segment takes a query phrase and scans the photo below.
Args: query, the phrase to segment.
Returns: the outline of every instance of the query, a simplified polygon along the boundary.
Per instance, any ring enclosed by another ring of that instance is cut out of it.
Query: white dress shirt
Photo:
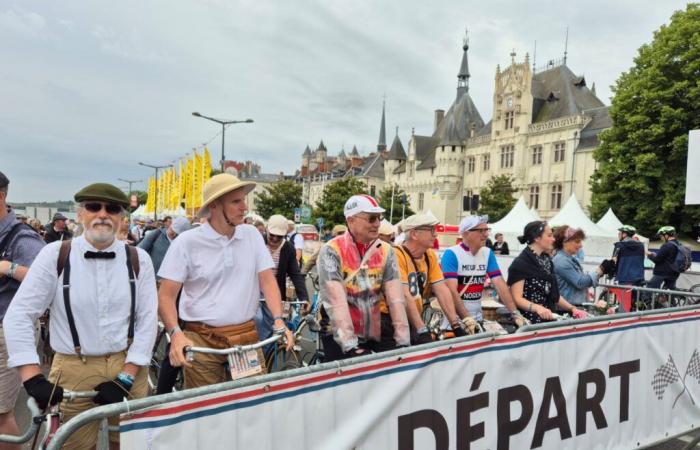
[[[239,324],[252,320],[259,305],[260,289],[258,273],[274,267],[272,258],[259,231],[251,225],[243,224],[236,226],[234,236],[230,239],[214,230],[206,221],[203,225],[180,234],[171,244],[157,274],[161,278],[183,283],[183,287],[179,305],[179,317],[186,321],[195,321],[218,327]]]
[[[81,347],[81,352],[88,356],[97,356],[126,350],[130,312],[131,298],[124,242],[115,239],[111,246],[103,251],[113,251],[116,255],[114,259],[84,259],[85,251],[98,251],[82,236],[73,239],[70,255],[70,302]],[[50,307],[50,345],[55,352],[76,355],[66,314],[63,296],[63,273],[59,278],[57,274],[57,262],[61,241],[46,245],[37,256],[11,303],[3,322],[6,341],[9,355],[8,366],[13,367],[29,364],[39,364],[34,335],[34,322]],[[141,269],[136,284],[134,340],[128,350],[126,362],[142,366],[149,365],[157,330],[157,296],[154,272],[150,257],[141,249],[137,249]]]

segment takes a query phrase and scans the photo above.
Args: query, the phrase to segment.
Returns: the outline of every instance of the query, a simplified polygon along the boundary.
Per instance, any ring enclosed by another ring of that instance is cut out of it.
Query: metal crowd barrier
[[[212,385],[143,398],[109,405],[99,406],[83,412],[71,419],[60,427],[47,448],[49,450],[57,450],[62,447],[70,435],[86,424],[95,421],[101,421],[101,432],[106,424],[109,417],[138,412],[143,409],[170,402],[189,399],[200,396],[222,392],[266,382],[273,383],[292,377],[300,375],[308,375],[334,368],[340,374],[346,367],[354,365],[359,362],[365,362],[392,357],[402,359],[404,355],[416,351],[417,347],[407,347],[390,351],[321,364],[280,372],[263,375]],[[451,348],[461,343],[488,338],[495,339],[498,334],[493,332],[488,332],[474,335],[421,345],[419,350],[426,350],[434,347]],[[107,450],[106,440],[97,443],[96,450]]]
[[[59,450],[70,436],[70,435],[89,422],[101,421],[101,431],[105,431],[108,418],[123,414],[136,413],[143,409],[167,403],[231,390],[261,383],[273,383],[299,375],[310,375],[330,369],[335,369],[339,374],[347,367],[360,362],[366,362],[393,357],[401,360],[405,355],[418,350],[426,350],[437,347],[450,349],[460,344],[474,340],[481,340],[488,338],[495,340],[500,334],[492,332],[486,332],[480,334],[420,345],[420,348],[410,347],[311,366],[232,381],[209,386],[191,389],[114,404],[95,407],[76,416],[60,427],[48,447],[49,450]],[[584,319],[558,321],[523,326],[515,333],[535,332],[557,328],[579,327],[586,324],[606,322],[627,318],[640,318],[651,315],[659,315],[659,309],[592,317]],[[668,291],[636,287],[633,289],[642,292],[681,294],[700,298],[700,293],[691,293],[680,291]],[[672,312],[695,310],[700,309],[700,304],[682,307],[668,308],[665,311]],[[107,450],[108,444],[104,437],[97,445],[96,450]],[[617,285],[600,285],[604,287],[622,287]]]
[[[596,300],[601,293],[608,303],[611,297],[620,294],[619,302],[627,295],[630,300],[630,305],[636,309],[640,309],[639,307],[652,310],[662,308],[688,306],[700,304],[700,292],[685,290],[671,290],[651,288],[640,286],[600,283],[595,291]]]

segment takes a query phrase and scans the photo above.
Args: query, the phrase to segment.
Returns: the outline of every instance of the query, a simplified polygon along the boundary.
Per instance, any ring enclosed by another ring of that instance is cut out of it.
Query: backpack
[[[681,273],[685,272],[691,267],[692,263],[692,257],[690,248],[681,244],[676,240],[671,241],[677,246],[677,252],[675,257],[671,265],[672,270],[676,272]]]
[[[0,243],[0,260],[3,260],[5,257],[9,246],[17,234],[24,229],[30,230],[34,233],[37,233],[32,227],[26,224],[20,222],[13,225],[9,232],[5,237]]]

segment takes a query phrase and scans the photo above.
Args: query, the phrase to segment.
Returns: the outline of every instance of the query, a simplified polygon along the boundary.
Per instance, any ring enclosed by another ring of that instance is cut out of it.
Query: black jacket
[[[650,255],[649,258],[655,265],[652,274],[664,277],[674,277],[679,275],[679,272],[672,270],[672,264],[676,257],[678,251],[678,247],[676,243],[672,241],[668,241],[662,245],[659,251],[655,254]]]
[[[56,241],[66,240],[70,240],[73,236],[71,232],[66,228],[61,232],[56,231],[53,226],[54,225],[49,224],[46,228],[44,239],[45,243],[50,243]]]
[[[278,285],[283,299],[286,291],[286,279],[288,275],[295,287],[297,297],[301,301],[308,301],[309,299],[304,278],[300,271],[298,263],[296,259],[296,253],[293,243],[284,240],[280,253],[279,263],[276,276]]]

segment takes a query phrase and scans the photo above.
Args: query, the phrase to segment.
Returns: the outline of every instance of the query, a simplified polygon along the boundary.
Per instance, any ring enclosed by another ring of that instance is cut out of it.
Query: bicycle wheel
[[[298,351],[294,350],[288,351],[281,347],[277,347],[270,354],[266,362],[268,373],[290,370],[302,367],[302,360]]]

